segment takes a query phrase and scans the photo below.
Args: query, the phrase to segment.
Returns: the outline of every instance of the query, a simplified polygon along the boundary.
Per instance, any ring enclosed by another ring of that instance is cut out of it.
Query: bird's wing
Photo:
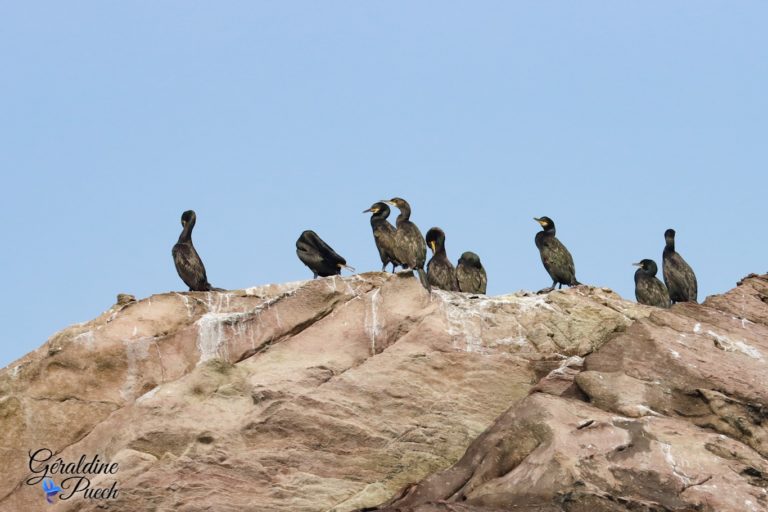
[[[485,274],[480,271],[482,270],[460,265],[456,270],[457,279],[460,291],[468,293],[485,293],[486,285],[486,279]]]
[[[379,227],[373,231],[375,242],[383,261],[392,261],[398,264],[395,249],[395,230],[387,222],[387,226],[383,226]]]
[[[685,281],[688,286],[688,295],[693,301],[697,301],[697,280],[695,274],[689,264],[681,257],[680,258],[683,264],[683,271],[686,277]]]
[[[397,244],[396,249],[399,261],[407,262],[414,267],[423,267],[426,257],[426,242],[417,226],[411,223],[407,223],[398,229],[396,238]]]
[[[299,247],[296,252],[300,260],[314,272],[323,267],[324,259],[322,254],[313,248],[303,247]]]
[[[456,280],[456,274],[450,262],[445,262],[438,264],[433,258],[428,265],[427,274],[428,280],[431,285],[444,290],[455,291],[458,289],[458,284]]]
[[[330,260],[334,263],[346,263],[346,260],[337,253],[325,242],[319,237],[315,237],[313,241],[315,246],[322,255],[326,260]]]
[[[478,273],[480,277],[479,282],[480,283],[479,288],[479,293],[486,294],[487,288],[487,274],[484,268],[482,266],[479,270],[478,268]]]
[[[195,249],[191,244],[179,243],[173,247],[172,252],[173,257],[178,274],[187,286],[196,290],[204,290],[207,286],[207,278],[205,269],[202,261]]]
[[[573,258],[571,254],[565,246],[558,240],[557,241],[562,249],[563,256],[566,262],[566,266],[570,273],[575,279],[575,266]]]
[[[554,270],[558,271],[558,277],[564,280],[575,279],[575,266],[572,256],[565,246],[556,238],[551,238],[550,245],[551,250],[549,255],[551,260],[550,264]],[[559,275],[561,269],[565,269],[569,275]]]
[[[653,293],[657,300],[659,305],[663,305],[668,308],[671,304],[670,301],[669,293],[666,287],[658,278],[654,277],[652,281]]]

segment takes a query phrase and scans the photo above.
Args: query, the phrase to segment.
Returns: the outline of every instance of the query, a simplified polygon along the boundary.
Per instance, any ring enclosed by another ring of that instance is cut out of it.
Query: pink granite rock
[[[751,277],[735,290],[699,306],[678,305],[666,312],[625,301],[608,290],[583,286],[542,296],[522,293],[497,297],[426,291],[410,276],[370,273],[218,293],[167,293],[135,302],[124,301],[92,321],[60,331],[38,349],[0,371],[0,453],[5,463],[0,488],[0,510],[88,510],[345,511],[378,505],[408,488],[403,506],[429,510],[579,510],[650,505],[632,510],[683,510],[699,502],[704,510],[730,510],[736,499],[750,500],[758,511],[764,506],[760,493],[766,475],[764,429],[760,419],[765,403],[766,305],[757,295],[765,292],[766,278]],[[48,506],[40,486],[29,486],[28,451],[47,446],[66,462],[92,454],[120,465],[116,476],[99,475],[92,484],[119,486],[118,499],[88,500],[78,496]],[[708,485],[733,486],[730,494],[705,491]],[[428,486],[450,474],[452,485]]]

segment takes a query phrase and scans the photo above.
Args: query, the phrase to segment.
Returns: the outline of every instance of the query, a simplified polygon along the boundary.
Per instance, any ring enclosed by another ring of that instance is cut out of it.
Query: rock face
[[[768,283],[768,276],[749,276],[729,293],[709,298],[703,305],[679,304],[670,310],[654,309],[650,316],[638,320],[587,357],[580,372],[569,372],[563,379],[571,379],[585,395],[583,402],[552,389],[530,395],[506,411],[489,429],[476,439],[457,464],[405,489],[377,511],[487,511],[492,510],[559,511],[768,511]]]
[[[425,291],[414,278],[377,272],[227,292],[167,293],[139,301],[124,300],[94,320],[58,332],[40,348],[0,371],[0,446],[5,478],[0,481],[0,510],[198,511],[347,511],[380,505],[380,510],[555,511],[768,510],[768,277],[752,275],[731,292],[708,299],[704,305],[678,305],[665,311],[626,302],[608,290],[583,286],[542,296],[521,293],[497,297]],[[95,455],[120,466],[116,474],[92,477],[93,486],[116,483],[120,493],[113,499],[87,499],[79,495],[47,506],[41,485],[30,485],[29,452],[47,447],[65,462]]]

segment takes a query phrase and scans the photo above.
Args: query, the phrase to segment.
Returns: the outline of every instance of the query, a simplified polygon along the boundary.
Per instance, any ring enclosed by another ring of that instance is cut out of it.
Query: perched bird
[[[296,251],[299,258],[302,262],[312,270],[314,278],[340,275],[342,268],[347,268],[352,271],[355,269],[346,264],[346,260],[339,255],[318,236],[314,231],[306,230],[301,234],[296,243]]]
[[[666,244],[663,253],[663,275],[664,281],[668,289],[670,298],[672,303],[681,302],[697,302],[697,282],[696,277],[692,269],[684,259],[675,250],[675,230],[671,229],[667,229],[664,235]]]
[[[632,265],[640,267],[636,271],[634,276],[635,284],[635,295],[638,303],[663,308],[669,308],[671,304],[668,291],[666,287],[656,276],[658,270],[657,265],[652,259],[644,259],[639,262]]]
[[[450,291],[459,291],[455,268],[447,257],[445,246],[445,233],[440,228],[434,227],[427,232],[426,241],[433,253],[433,256],[427,264],[427,279],[430,285],[439,289]]]
[[[551,291],[558,285],[561,289],[563,284],[573,286],[581,284],[577,280],[575,274],[575,268],[572,256],[564,245],[555,236],[556,232],[555,223],[547,216],[539,218],[533,218],[542,226],[543,231],[538,232],[535,237],[535,243],[540,252],[542,262],[553,281],[552,287],[543,289],[539,293]]]
[[[458,285],[461,292],[477,294],[486,294],[487,278],[486,272],[480,261],[479,256],[473,252],[467,251],[462,254],[459,260],[456,270]]]
[[[407,201],[399,197],[395,197],[385,202],[398,208],[401,211],[396,220],[395,246],[394,249],[396,259],[399,261],[403,268],[408,268],[417,271],[423,286],[429,289],[429,284],[424,270],[424,266],[426,259],[426,243],[419,229],[414,223],[410,221],[411,209]]]
[[[181,222],[183,228],[178,240],[172,250],[172,254],[177,272],[180,277],[189,288],[190,291],[224,291],[218,288],[213,288],[207,280],[206,271],[202,261],[193,245],[191,235],[196,222],[196,215],[193,210],[189,210],[182,213]]]
[[[385,202],[376,202],[368,209],[363,211],[363,213],[371,212],[370,221],[376,246],[379,252],[382,263],[382,271],[385,271],[387,264],[392,263],[392,271],[394,272],[396,266],[401,265],[395,254],[395,237],[396,229],[387,219],[390,214],[390,208]]]

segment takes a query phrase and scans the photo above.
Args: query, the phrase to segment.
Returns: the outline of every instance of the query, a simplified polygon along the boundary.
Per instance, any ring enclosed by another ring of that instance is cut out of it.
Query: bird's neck
[[[664,252],[669,253],[671,253],[675,252],[675,244],[674,240],[667,240]]]
[[[194,225],[194,222],[189,222],[185,224],[181,233],[178,240],[178,243],[191,243],[191,236]]]
[[[401,209],[399,214],[396,220],[398,227],[401,223],[406,222],[409,220],[411,212],[409,207],[405,206],[404,205]]]
[[[370,219],[371,225],[373,226],[387,222],[387,218],[388,214],[386,215],[382,212],[380,211],[371,216]]]

